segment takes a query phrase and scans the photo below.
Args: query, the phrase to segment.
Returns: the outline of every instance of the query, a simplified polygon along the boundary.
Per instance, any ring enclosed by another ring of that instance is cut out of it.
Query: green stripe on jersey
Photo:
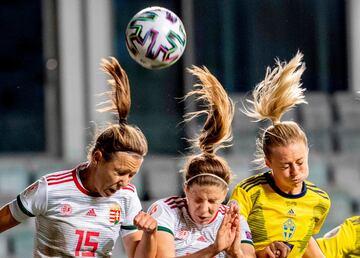
[[[174,236],[174,233],[169,229],[163,226],[159,226],[157,227],[158,231],[162,231],[167,232]]]
[[[253,245],[253,242],[248,240],[241,240],[241,243],[244,243]]]
[[[122,224],[121,229],[128,230],[133,230],[137,229],[137,227],[133,225],[123,225]]]

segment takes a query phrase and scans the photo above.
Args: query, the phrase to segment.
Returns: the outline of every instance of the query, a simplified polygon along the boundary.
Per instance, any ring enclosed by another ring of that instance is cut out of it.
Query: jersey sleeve
[[[43,177],[28,187],[21,193],[17,197],[16,199],[12,201],[9,205],[10,211],[13,217],[19,222],[23,222],[28,218],[37,216],[43,214],[47,211],[47,184],[45,178]]]
[[[321,207],[321,206],[323,207],[322,210],[323,211],[319,219],[315,225],[313,232],[313,234],[315,234],[319,233],[329,212],[331,204],[330,199],[327,194],[328,199],[322,199],[322,200],[319,206]]]
[[[251,231],[247,222],[243,216],[241,215],[240,214],[240,219],[241,237],[241,243],[246,243],[253,244],[252,236]]]
[[[356,241],[356,235],[349,221],[345,221],[343,224],[333,229],[329,232],[324,235],[324,237],[316,239],[317,242],[320,248],[326,257],[345,257],[345,255],[351,253],[352,250],[355,250],[355,246],[354,241]]]
[[[359,245],[359,239],[358,232],[360,232],[358,228],[357,230],[356,227],[359,227],[360,217],[356,220],[357,219],[351,220],[355,217],[349,218],[344,221],[344,222],[340,227],[338,234],[339,241],[343,246],[342,250],[344,254],[351,254],[354,250],[358,254],[360,254]],[[345,239],[347,240],[345,241],[341,241]],[[354,223],[359,223],[357,224]]]
[[[134,192],[131,193],[130,196],[127,207],[126,212],[126,214],[122,225],[121,226],[121,236],[124,237],[128,235],[137,231],[137,227],[133,224],[133,221],[136,215],[142,210],[142,206],[135,187],[134,188]]]
[[[174,211],[165,203],[161,200],[159,200],[151,205],[148,211],[149,214],[157,221],[158,225],[158,231],[168,232],[174,236],[175,236],[175,229],[176,215]]]
[[[229,205],[232,201],[233,202],[239,206],[240,214],[244,216],[244,217],[246,221],[252,208],[252,202],[248,193],[244,189],[239,186],[241,185],[237,185],[234,189],[229,199]]]

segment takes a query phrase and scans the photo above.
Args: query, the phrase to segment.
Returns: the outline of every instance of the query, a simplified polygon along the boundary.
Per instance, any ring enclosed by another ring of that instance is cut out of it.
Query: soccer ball
[[[171,66],[173,64],[182,56],[186,45],[186,33],[182,22],[176,14],[166,8],[158,7],[149,7],[138,12],[130,21],[126,30],[126,46],[131,57],[142,66],[149,69],[160,69]]]

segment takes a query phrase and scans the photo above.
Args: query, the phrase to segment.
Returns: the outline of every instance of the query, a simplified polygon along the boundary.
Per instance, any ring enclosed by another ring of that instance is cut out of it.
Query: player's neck
[[[91,182],[91,178],[90,167],[88,166],[83,169],[79,171],[79,177],[84,188],[91,193],[95,193],[97,191],[95,191],[90,183]]]

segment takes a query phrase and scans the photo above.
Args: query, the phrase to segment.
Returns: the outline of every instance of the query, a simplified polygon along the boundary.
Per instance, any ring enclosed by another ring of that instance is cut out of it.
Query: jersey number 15
[[[76,233],[79,236],[77,244],[75,251],[75,256],[89,257],[93,257],[96,255],[94,255],[98,247],[98,242],[93,242],[91,241],[91,237],[97,237],[101,234],[99,232],[87,231],[80,230],[76,230],[75,234]],[[90,251],[82,251],[81,253],[82,246],[87,247],[92,247],[92,250]],[[85,236],[85,241],[84,238],[84,234]]]

